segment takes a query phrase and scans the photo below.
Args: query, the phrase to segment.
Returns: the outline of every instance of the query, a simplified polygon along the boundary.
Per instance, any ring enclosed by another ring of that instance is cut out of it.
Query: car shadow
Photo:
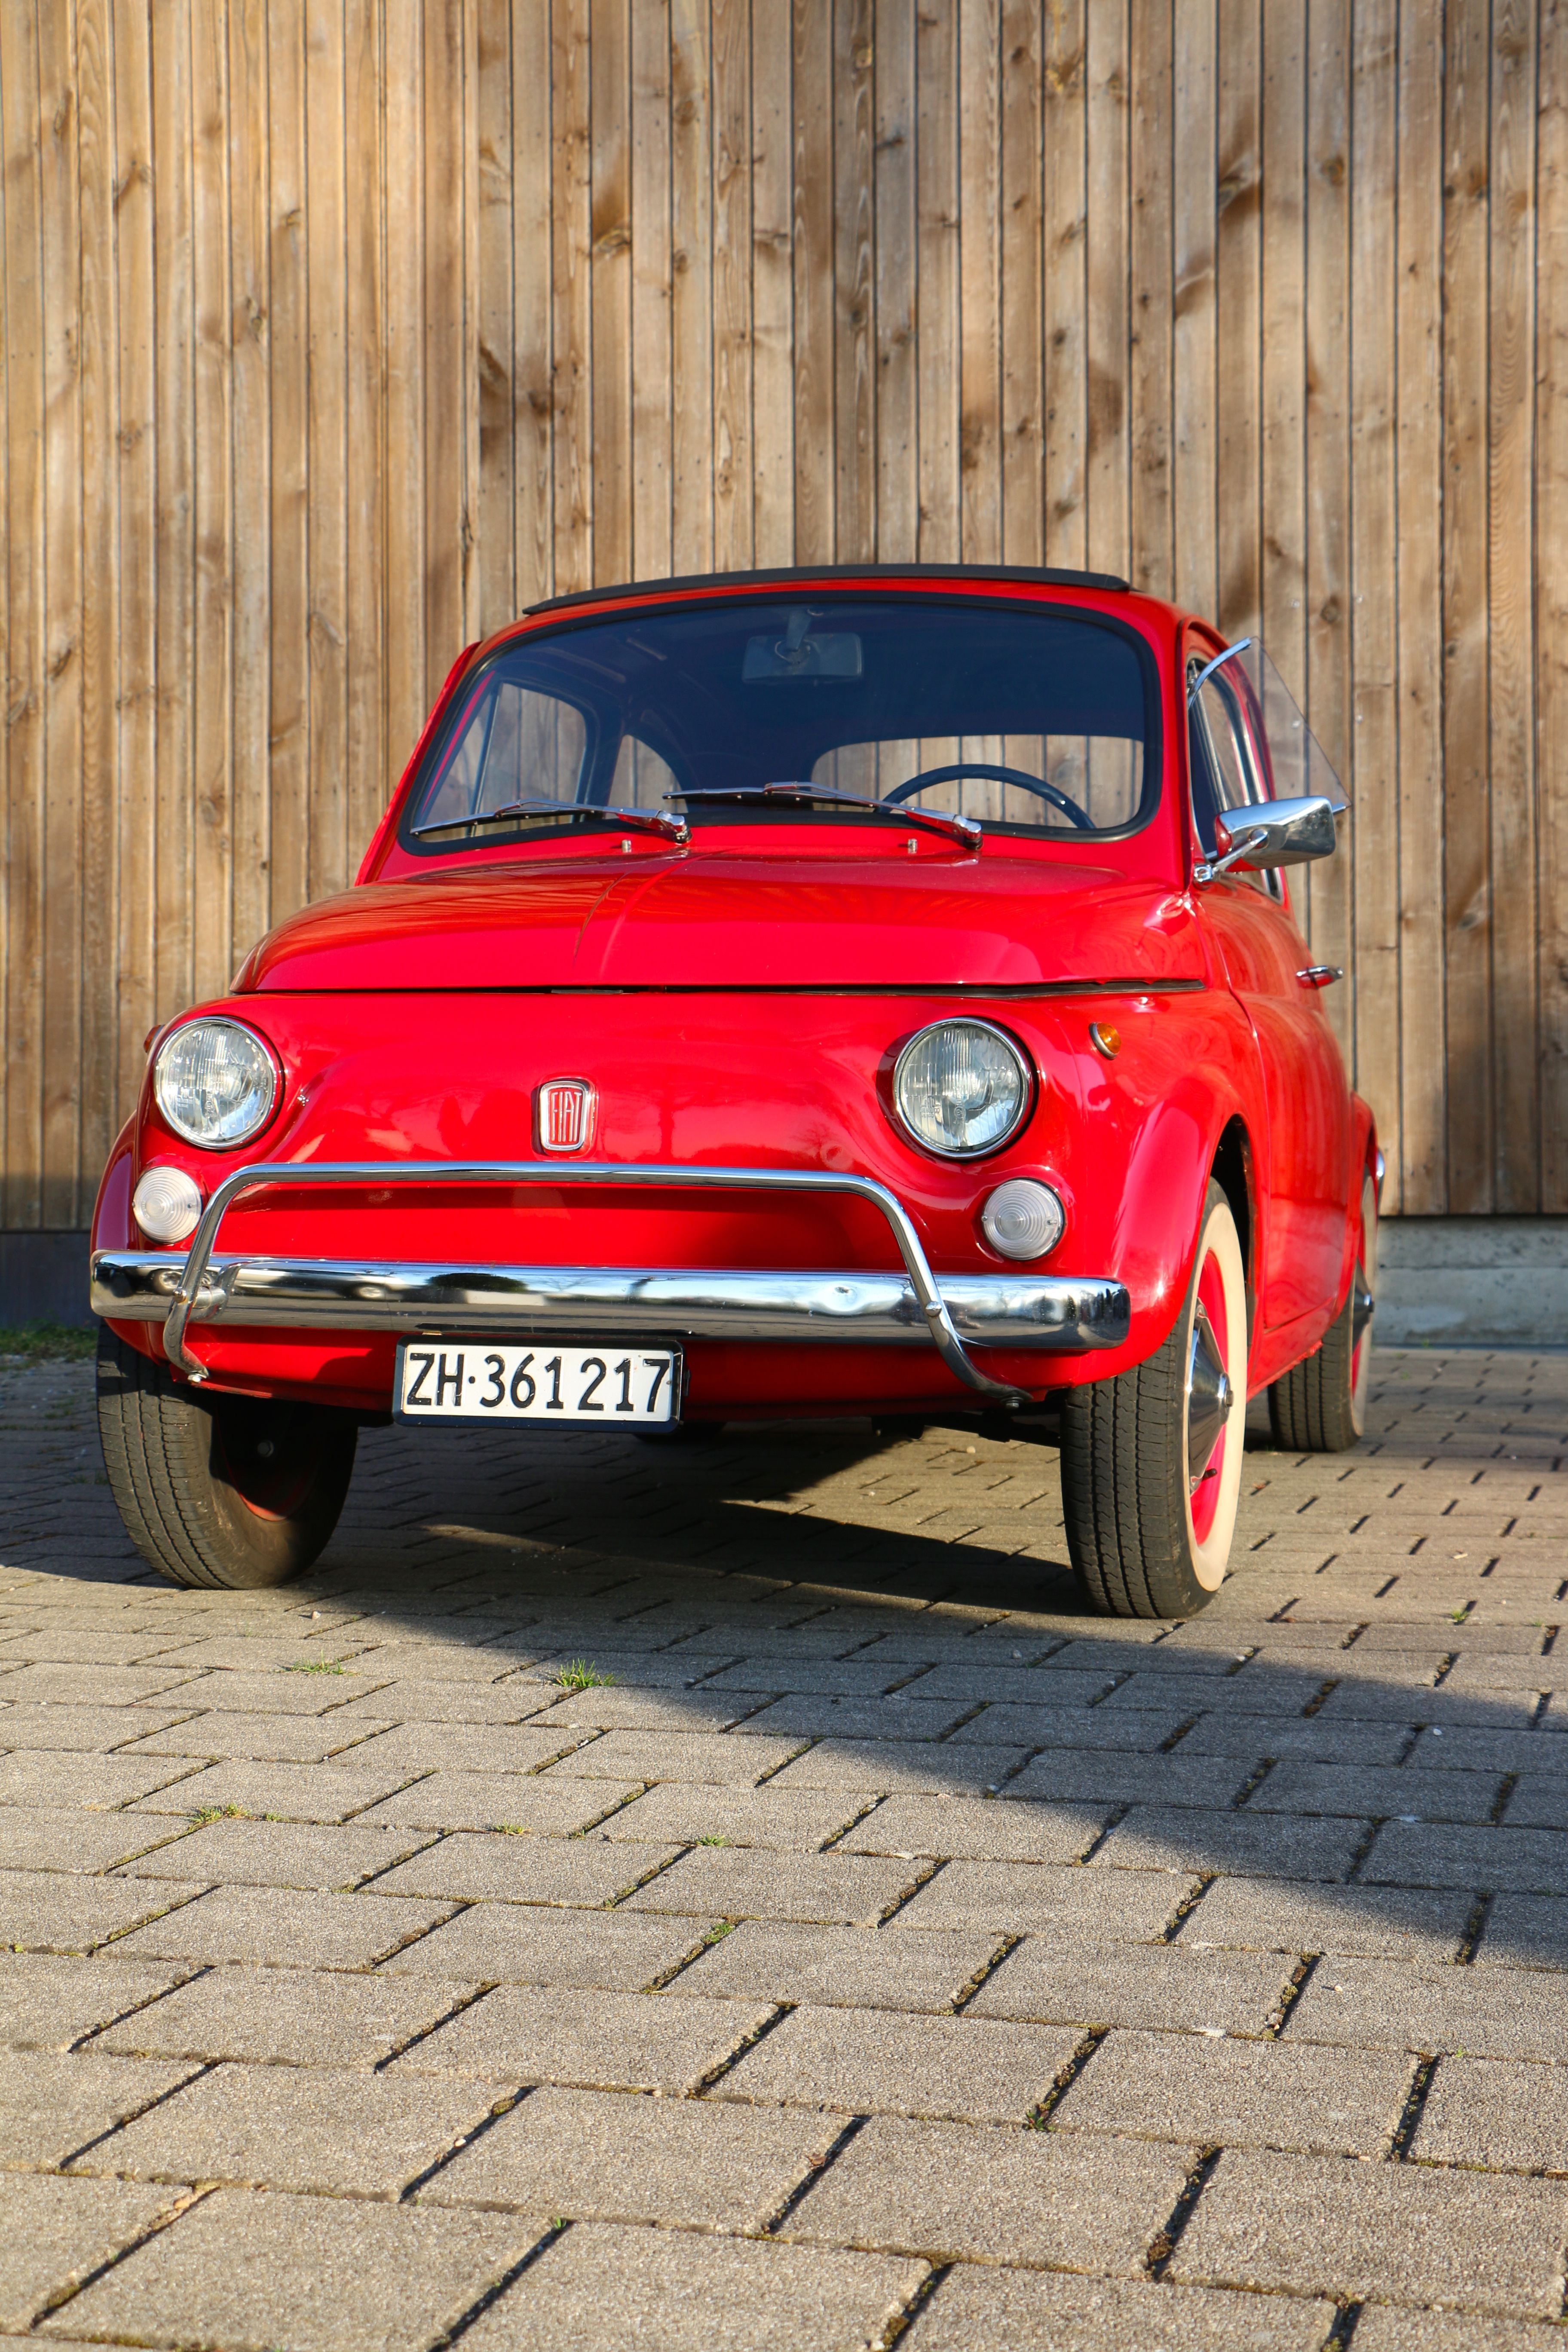
[[[1217,1879],[1255,1881],[1264,1937],[1288,1882],[1297,1939],[1307,1949],[1311,1912],[1337,1950],[1405,1957],[1568,1966],[1568,1738],[1545,1727],[1552,1655],[1513,1686],[1488,1690],[1450,1612],[1435,1612],[1434,1571],[1392,1548],[1351,1599],[1306,1552],[1284,1588],[1265,1557],[1279,1511],[1260,1498],[1300,1460],[1275,1454],[1254,1410],[1236,1568],[1213,1614],[1179,1627],[1108,1621],[1091,1612],[1068,1564],[1055,1452],[958,1423],[910,1439],[845,1423],[737,1428],[673,1446],[622,1441],[368,1434],[351,1512],[309,1589],[363,1616],[343,1631],[357,1641],[460,1636],[465,1626],[518,1682],[521,1721],[589,1740],[687,1728],[787,1742],[789,1786],[809,1782],[816,1755],[829,1780],[1037,1804],[1044,1857],[1169,1871],[1198,1889]],[[1510,1633],[1470,1646],[1478,1661],[1556,1621],[1543,1593],[1557,1572],[1543,1543],[1540,1592],[1518,1591],[1519,1637],[1481,1559],[1457,1571]],[[1431,1459],[1431,1432],[1385,1412],[1350,1465],[1399,1475]],[[574,1661],[614,1677],[601,1691],[560,1697],[547,1677]]]
[[[1040,1861],[1171,1874],[1167,1935],[1205,1942],[1217,1885],[1256,1908],[1221,1939],[1427,1959],[1568,1966],[1568,1723],[1555,1700],[1556,1628],[1568,1591],[1561,1552],[1546,1537],[1511,1538],[1506,1557],[1451,1538],[1447,1559],[1428,1565],[1436,1507],[1352,1573],[1327,1534],[1314,1551],[1300,1534],[1348,1477],[1393,1492],[1465,1430],[1467,1406],[1427,1410],[1443,1369],[1415,1358],[1376,1391],[1367,1444],[1329,1466],[1274,1454],[1254,1412],[1235,1569],[1211,1612],[1182,1627],[1105,1620],[1088,1610],[1067,1562],[1055,1452],[960,1423],[902,1437],[845,1423],[739,1427],[677,1445],[503,1432],[367,1431],[342,1527],[302,1583],[257,1600],[253,1623],[349,1660],[344,1685],[321,1684],[322,1717],[345,1709],[342,1752],[372,1764],[380,1720],[529,1727],[531,1769],[604,1740],[715,1730],[767,1742],[756,1777],[879,1792],[903,1790],[1030,1805]],[[154,1581],[130,1550],[105,1487],[83,1468],[69,1531],[33,1565],[45,1578]],[[1524,1401],[1516,1440],[1486,1441],[1467,1466],[1513,1443],[1543,1447]],[[606,1680],[572,1693],[557,1678],[576,1660]],[[653,1780],[679,1767],[648,1748],[631,1777]],[[1540,1412],[1554,1430],[1563,1407],[1547,1382]],[[1289,1574],[1274,1564],[1281,1527],[1291,1529]],[[1452,1375],[1468,1396],[1480,1360]]]

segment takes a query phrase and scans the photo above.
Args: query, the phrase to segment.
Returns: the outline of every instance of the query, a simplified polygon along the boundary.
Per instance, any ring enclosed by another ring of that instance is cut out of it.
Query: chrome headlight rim
[[[266,1036],[249,1024],[231,1014],[196,1013],[169,1026],[158,1039],[153,1058],[150,1090],[159,1117],[171,1134],[191,1148],[216,1154],[247,1149],[266,1130],[277,1115],[284,1097],[284,1076],[279,1055]],[[259,1050],[270,1073],[271,1084],[265,1108],[242,1130],[215,1138],[198,1132],[174,1113],[164,1093],[164,1072],[169,1055],[194,1031],[202,1028],[237,1033]]]
[[[1019,1039],[999,1024],[976,1014],[954,1013],[927,1024],[908,1037],[898,1050],[888,1083],[891,1116],[901,1138],[919,1151],[943,1164],[969,1163],[994,1157],[1016,1142],[1032,1118],[1038,1092],[1038,1079],[1033,1058]],[[904,1076],[912,1055],[935,1034],[956,1028],[980,1030],[998,1041],[1013,1058],[1022,1080],[1016,1115],[1002,1133],[974,1146],[943,1146],[935,1144],[915,1129],[903,1111],[901,1092]]]

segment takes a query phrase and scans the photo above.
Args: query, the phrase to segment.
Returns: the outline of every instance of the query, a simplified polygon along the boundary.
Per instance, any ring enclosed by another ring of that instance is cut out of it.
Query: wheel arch
[[[1249,1335],[1256,1321],[1255,1238],[1258,1224],[1256,1167],[1251,1138],[1244,1118],[1237,1113],[1226,1122],[1218,1139],[1212,1165],[1212,1174],[1228,1200],[1237,1226],[1247,1276]]]
[[[1346,1222],[1340,1278],[1336,1288],[1335,1313],[1342,1311],[1348,1297],[1356,1263],[1363,1191],[1367,1176],[1372,1178],[1380,1214],[1382,1202],[1381,1160],[1374,1114],[1363,1097],[1352,1092],[1351,1098],[1352,1139],[1346,1204]]]
[[[1163,1343],[1179,1313],[1192,1277],[1206,1189],[1211,1181],[1220,1186],[1237,1228],[1246,1282],[1249,1344],[1257,1327],[1257,1293],[1267,1209],[1256,1142],[1257,1120],[1248,1118],[1240,1090],[1214,1084],[1210,1073],[1190,1072],[1175,1079],[1142,1124],[1128,1158],[1120,1208],[1117,1253],[1111,1260],[1132,1293],[1135,1331],[1127,1361],[1142,1361]],[[1100,1377],[1099,1366],[1086,1369],[1085,1378]]]

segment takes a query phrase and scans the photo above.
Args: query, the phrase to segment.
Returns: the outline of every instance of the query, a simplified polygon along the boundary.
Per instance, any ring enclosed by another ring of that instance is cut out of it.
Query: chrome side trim
[[[926,1321],[908,1277],[890,1272],[623,1269],[226,1257],[211,1257],[189,1320],[232,1325],[417,1332],[437,1325],[489,1337],[531,1332],[580,1336],[927,1344]],[[1125,1287],[1110,1280],[1016,1276],[938,1278],[943,1302],[961,1338],[969,1344],[1074,1351],[1120,1345],[1127,1337],[1131,1309]],[[183,1270],[183,1260],[164,1255],[102,1251],[92,1261],[91,1305],[96,1314],[124,1320],[165,1321]]]
[[[229,1207],[243,1195],[264,1188],[327,1185],[370,1186],[496,1183],[819,1192],[857,1197],[879,1209],[900,1249],[914,1302],[931,1339],[957,1380],[975,1391],[1014,1408],[1030,1401],[1027,1391],[990,1378],[972,1362],[907,1210],[889,1189],[868,1177],[787,1168],[723,1167],[681,1163],[374,1161],[256,1163],[236,1171],[218,1185],[208,1201],[173,1294],[163,1326],[163,1347],[170,1362],[195,1382],[205,1379],[205,1369],[184,1348],[185,1329],[199,1304],[206,1307],[212,1297],[206,1279],[219,1227]],[[1016,1289],[1019,1277],[1002,1277],[1005,1288]]]

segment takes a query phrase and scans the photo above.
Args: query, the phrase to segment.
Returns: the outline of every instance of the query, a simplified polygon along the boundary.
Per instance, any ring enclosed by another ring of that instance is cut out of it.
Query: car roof
[[[678,594],[683,592],[733,589],[744,592],[759,587],[840,581],[877,583],[948,581],[979,583],[985,582],[1079,588],[1101,593],[1131,593],[1129,581],[1115,575],[1087,570],[992,564],[864,563],[803,565],[776,569],[720,572],[601,585],[545,600],[525,608],[528,616],[637,596]]]

